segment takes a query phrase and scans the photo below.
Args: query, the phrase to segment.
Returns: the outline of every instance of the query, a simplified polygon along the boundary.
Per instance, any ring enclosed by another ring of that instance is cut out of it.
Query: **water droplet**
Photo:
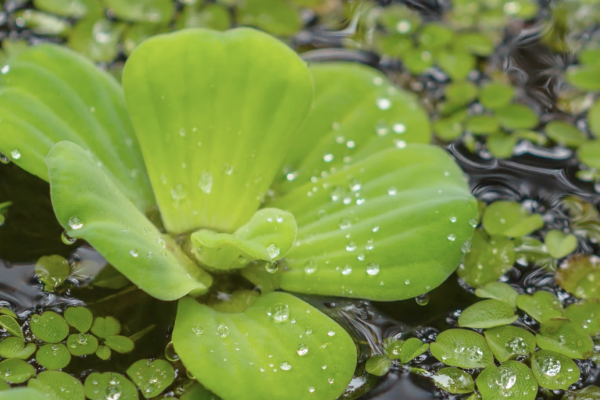
[[[400,123],[397,123],[393,125],[393,131],[397,134],[403,134],[406,130],[406,126]]]
[[[453,216],[450,217],[450,222],[455,223],[457,221],[457,217]]]
[[[376,86],[381,86],[383,83],[383,79],[380,77],[375,77],[373,80],[373,84]]]
[[[132,257],[137,258],[138,256],[139,255],[137,250],[133,249],[131,250],[129,251],[131,252],[129,252]]]
[[[357,179],[354,179],[350,181],[348,186],[352,192],[357,192],[361,189],[362,185],[361,181]]]
[[[61,234],[61,240],[64,244],[68,245],[72,245],[76,240],[76,238],[73,238],[68,235],[66,231],[63,231]]]
[[[0,71],[3,75],[7,74],[10,70],[10,66],[8,65],[4,65]]]
[[[377,275],[379,273],[380,269],[379,265],[375,263],[369,263],[367,267],[367,271],[368,275],[373,276]]]
[[[351,252],[355,251],[357,249],[357,245],[353,242],[349,242],[346,246],[346,251]]]
[[[224,164],[222,169],[225,174],[229,176],[232,175],[233,171],[234,171],[234,167],[232,165],[228,164]]]
[[[378,227],[380,226],[373,226],[372,228],[372,232],[376,233],[377,232],[378,232],[380,228]]]
[[[342,275],[347,275],[351,274],[352,270],[352,267],[349,265],[345,265],[342,269],[341,271]]]
[[[351,226],[351,221],[347,219],[344,218],[339,221],[339,225],[340,229],[344,230],[350,228]]]
[[[555,377],[561,372],[562,366],[560,361],[553,356],[547,355],[542,358],[541,361],[538,357],[537,361],[542,371],[546,376],[551,377]]]
[[[280,364],[280,369],[284,371],[288,371],[292,369],[292,365],[287,362],[284,362]]]
[[[470,252],[471,250],[471,242],[470,240],[466,240],[461,247],[461,251],[465,254]]]
[[[323,156],[323,162],[324,160],[327,164],[328,163],[334,160],[334,155],[330,153],[328,153]]]
[[[317,264],[314,260],[310,260],[306,262],[304,266],[304,270],[306,274],[312,274],[316,272],[317,268]]]
[[[390,109],[392,104],[390,100],[386,98],[380,98],[376,100],[376,106],[381,110],[388,110]]]
[[[397,189],[395,187],[392,187],[388,188],[388,195],[393,196],[395,196],[397,193]]]
[[[178,201],[182,200],[186,198],[187,194],[181,184],[179,184],[172,188],[171,189],[171,196],[173,200]]]
[[[198,336],[202,335],[204,331],[204,328],[199,324],[194,324],[192,328],[192,332]]]
[[[404,285],[409,285],[410,284],[410,280],[408,279],[406,279],[404,283],[406,284]]]
[[[280,323],[281,322],[285,322],[289,317],[289,306],[286,304],[281,303],[274,305],[272,309],[269,309],[268,315],[270,315],[275,321],[276,322]]]
[[[19,150],[17,149],[13,149],[10,154],[11,154],[11,157],[15,160],[17,160],[21,158],[21,154]]]
[[[504,392],[504,391],[508,391],[516,384],[517,378],[517,374],[509,368],[504,366],[500,366],[496,372],[494,378],[488,384],[489,388],[494,388],[494,384],[498,387],[503,391],[502,394],[507,397],[512,393],[508,392]]]
[[[306,355],[308,351],[308,347],[304,344],[300,344],[297,350],[297,354],[300,356]]]
[[[448,240],[450,241],[454,241],[456,240],[456,236],[453,234],[449,234],[447,237]]]
[[[328,336],[333,337],[335,334],[336,333],[332,330],[328,331]]]
[[[315,388],[313,387],[308,387],[308,391],[311,393],[314,393],[315,392]]]
[[[524,339],[520,337],[515,337],[510,341],[505,344],[506,349],[514,354],[520,355],[524,355],[528,354],[527,345]]]
[[[83,227],[83,223],[82,222],[79,218],[75,217],[71,217],[68,222],[69,227],[72,229],[77,230],[82,228]]]
[[[429,295],[426,293],[425,293],[415,298],[416,303],[421,306],[426,306],[429,302]]]
[[[229,336],[229,328],[226,326],[222,324],[220,324],[217,329],[217,333],[221,338],[225,338]]]
[[[85,345],[87,342],[87,337],[83,334],[79,334],[76,339],[77,343],[81,345]]]
[[[201,177],[198,183],[199,188],[206,194],[210,194],[212,189],[213,182],[213,178],[211,173],[206,171],[201,174]]]
[[[387,123],[383,120],[379,120],[381,121],[378,121],[375,127],[375,131],[378,136],[384,136],[388,134],[389,130]]]
[[[280,249],[277,245],[273,244],[271,244],[266,249],[268,254],[271,259],[275,259],[280,253]]]
[[[279,268],[277,262],[266,262],[265,265],[265,271],[271,274],[275,274],[278,270]]]
[[[4,155],[4,154],[0,152],[0,163],[5,164],[5,165],[9,163],[10,162],[9,158]]]
[[[470,219],[469,221],[469,225],[473,227],[473,228],[477,227],[478,223],[477,219]]]

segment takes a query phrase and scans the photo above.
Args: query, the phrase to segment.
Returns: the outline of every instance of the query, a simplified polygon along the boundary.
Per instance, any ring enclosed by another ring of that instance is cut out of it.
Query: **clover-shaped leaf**
[[[64,368],[71,362],[71,354],[65,345],[61,343],[56,344],[46,344],[39,349],[36,354],[36,360],[40,365],[48,370],[55,370]]]
[[[109,316],[107,317],[99,317],[95,319],[93,324],[91,328],[91,332],[95,335],[101,338],[105,339],[110,336],[117,335],[121,332],[121,325],[119,321],[113,317]]]
[[[104,0],[105,4],[114,15],[119,18],[130,21],[140,22],[165,23],[171,21],[174,11],[173,3],[168,0]]]
[[[69,328],[64,318],[53,311],[46,311],[41,315],[34,314],[31,318],[30,323],[31,332],[39,339],[47,343],[57,343],[66,338],[69,332]]]
[[[507,398],[518,400],[533,400],[537,397],[538,386],[531,370],[523,364],[516,361],[508,361],[498,367],[492,365],[485,369],[478,377],[476,381],[478,390],[482,396],[483,400],[493,400]]]
[[[484,331],[484,334],[488,344],[498,361],[503,362],[516,357],[529,355],[535,351],[535,337],[531,333],[524,329],[514,326],[503,326]]]
[[[146,398],[151,398],[157,396],[173,383],[175,377],[175,373],[171,364],[166,361],[158,359],[159,360],[138,360],[127,369],[127,374],[132,381],[140,388],[142,395]]]
[[[111,349],[107,346],[103,345],[99,345],[97,350],[95,354],[102,360],[107,360],[111,357],[112,353]]]
[[[555,279],[559,285],[570,293],[579,298],[586,299],[593,298],[600,299],[600,258],[593,256],[571,256],[561,264],[556,274]]]
[[[435,384],[442,389],[450,393],[459,394],[470,393],[474,391],[475,384],[470,374],[454,367],[447,367],[439,370],[433,377]]]
[[[441,362],[447,365],[463,368],[484,368],[494,363],[494,357],[483,336],[475,332],[462,329],[451,329],[441,333],[437,336],[436,341],[430,345],[430,349],[433,356]]]
[[[243,313],[233,314],[219,313],[188,298],[180,299],[173,337],[174,347],[187,369],[205,386],[224,399],[287,398],[292,400],[310,398],[314,393],[323,399],[335,399],[343,392],[352,377],[356,363],[355,345],[344,330],[318,310],[289,294],[274,292],[260,297],[254,304]],[[230,379],[235,379],[236,384],[231,386]]]
[[[43,371],[33,379],[29,380],[28,385],[30,387],[38,390],[43,393],[52,400],[84,400],[85,398],[83,385],[81,384],[79,380],[66,373],[58,371]]]
[[[533,373],[537,380],[538,384],[542,387],[553,390],[561,389],[566,390],[572,384],[579,380],[580,372],[579,367],[569,357],[550,351],[544,350],[540,350],[533,355],[531,362],[531,366]]]
[[[8,333],[16,337],[23,338],[23,334],[20,326],[15,317],[11,315],[0,315],[0,328],[4,329]]]
[[[192,233],[191,238],[194,252],[199,261],[208,266],[219,269],[235,269],[244,267],[248,263],[255,260],[261,260],[273,262],[283,257],[290,249],[296,236],[297,226],[293,215],[288,212],[276,209],[268,208],[257,211],[247,223],[236,230],[233,234],[219,233],[209,230],[202,230]]]
[[[532,109],[525,105],[521,104],[511,104],[495,110],[499,122],[504,128],[509,130],[522,129],[534,129],[538,124],[539,120],[537,114]]]
[[[517,301],[518,293],[513,287],[506,283],[498,282],[491,282],[475,290],[475,295],[481,298],[485,298],[494,299],[506,302],[508,304],[513,307],[517,307]]]
[[[536,337],[537,345],[542,349],[556,352],[572,358],[581,359],[586,359],[592,354],[594,346],[592,340],[583,327],[573,321],[557,319],[559,320],[550,320],[543,323],[540,328],[540,332]]]
[[[498,82],[490,82],[482,87],[479,97],[479,100],[484,107],[491,109],[501,108],[508,105],[514,97],[514,87]]]
[[[586,136],[578,129],[574,126],[566,122],[562,121],[552,121],[546,125],[545,130],[546,134],[553,140],[558,143],[571,147],[579,147],[586,140]]]
[[[511,324],[518,318],[513,307],[507,303],[500,300],[491,299],[480,301],[463,310],[458,320],[458,325],[462,327],[477,328],[490,328],[498,326]]]
[[[75,328],[82,333],[86,333],[91,328],[93,320],[93,316],[90,310],[84,307],[68,307],[64,313],[64,317],[67,323]]]
[[[406,364],[427,351],[429,348],[429,343],[423,343],[420,339],[414,338],[410,338],[402,344],[400,359],[402,364]]]
[[[7,359],[0,362],[0,379],[10,383],[18,384],[26,381],[31,377],[35,376],[36,372],[33,366],[22,360],[15,358]]]
[[[81,356],[93,354],[95,353],[98,347],[98,341],[96,337],[90,334],[84,334],[80,333],[70,335],[67,339],[67,347],[70,353],[75,356]]]
[[[592,336],[600,334],[600,301],[592,299],[586,301],[572,304],[567,307],[564,313],[564,316],[574,322],[578,323]]]
[[[108,176],[81,147],[69,142],[60,142],[52,148],[47,158],[50,178],[53,206],[58,219],[71,237],[84,239],[94,246],[115,267],[138,286],[155,297],[164,300],[173,300],[191,292],[204,292],[212,279],[180,251],[179,247],[163,234],[129,201]]]
[[[42,256],[37,262],[35,268],[35,275],[41,280],[44,285],[44,290],[52,292],[66,280],[70,273],[70,267],[67,260],[63,257],[58,255],[52,255],[50,256]]]
[[[578,157],[580,161],[584,163],[588,167],[596,169],[600,169],[600,140],[593,140],[587,142],[578,148]]]
[[[373,375],[378,376],[384,376],[389,370],[391,366],[391,360],[385,355],[375,355],[370,357],[365,364],[365,368],[367,372]]]
[[[27,359],[36,351],[36,345],[32,343],[25,344],[22,338],[16,337],[9,337],[3,338],[0,342],[0,357],[8,358],[12,358]]]
[[[558,230],[551,230],[546,233],[544,240],[549,253],[552,257],[557,258],[561,258],[566,256],[572,253],[577,248],[578,242],[577,237],[572,234],[566,234]]]
[[[128,353],[134,350],[134,344],[133,340],[127,337],[118,335],[113,335],[105,338],[105,345],[111,349],[119,353]]]
[[[517,299],[517,304],[519,308],[528,314],[539,322],[543,322],[550,319],[561,317],[563,313],[563,308],[561,303],[555,295],[549,292],[543,291],[538,291],[531,295],[519,295]]]
[[[482,230],[477,229],[474,233],[471,242],[471,250],[465,256],[463,265],[458,270],[458,275],[469,285],[475,287],[496,281],[501,276],[511,268],[515,260],[515,254],[514,243],[509,239],[503,236],[489,236]]]
[[[129,380],[120,374],[108,372],[106,373],[100,373],[94,372],[87,377],[84,383],[85,396],[91,400],[104,400],[111,397],[121,400],[135,400],[139,399],[137,390],[134,384]]]
[[[489,205],[485,210],[482,221],[484,229],[491,235],[501,235],[511,237],[518,237],[526,235],[542,227],[544,223],[541,215],[537,214],[530,215],[519,203],[507,201],[498,201]]]

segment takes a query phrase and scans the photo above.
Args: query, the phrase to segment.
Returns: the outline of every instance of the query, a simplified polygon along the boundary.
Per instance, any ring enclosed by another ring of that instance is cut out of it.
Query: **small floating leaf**
[[[110,397],[117,398],[120,400],[138,400],[139,398],[137,390],[134,384],[129,380],[120,374],[108,372],[106,373],[100,373],[94,372],[87,377],[84,384],[85,396],[91,400],[105,400]]]
[[[451,367],[447,367],[439,370],[433,377],[435,384],[440,388],[450,393],[457,394],[462,394],[474,392],[475,385],[471,375],[457,368]]]
[[[465,255],[464,262],[462,266],[458,268],[458,276],[471,286],[475,287],[495,281],[512,267],[515,260],[514,244],[511,240],[503,236],[489,236],[482,230],[475,230],[471,242],[471,251]]]
[[[551,139],[560,144],[572,147],[578,147],[586,140],[586,136],[578,129],[574,126],[564,121],[550,121],[545,128],[545,132]]]
[[[508,361],[499,367],[492,365],[485,369],[478,377],[476,381],[478,389],[484,400],[494,400],[506,398],[513,400],[533,400],[537,398],[538,386],[534,376],[530,369],[523,364],[516,361]]]
[[[466,125],[466,129],[474,134],[479,135],[491,134],[499,130],[499,125],[497,120],[495,116],[491,115],[477,115],[467,119]]]
[[[600,301],[593,299],[582,302],[574,303],[568,306],[565,311],[564,316],[574,322],[578,323],[587,331],[590,336],[595,336],[600,334]]]
[[[369,373],[376,376],[384,376],[389,371],[391,364],[391,360],[385,355],[374,355],[368,359],[365,365],[365,370]]]
[[[508,325],[514,322],[518,317],[515,313],[514,308],[505,302],[499,300],[491,299],[489,300],[484,300],[476,303],[463,310],[458,320],[458,325],[462,327],[477,328],[490,328],[503,325]]]
[[[402,364],[406,364],[427,351],[429,348],[429,343],[423,343],[420,339],[414,338],[410,338],[402,344],[401,355],[400,359]]]
[[[106,6],[117,18],[129,21],[139,22],[168,23],[172,18],[174,10],[173,3],[169,0],[103,0]]]
[[[5,315],[7,315],[15,319],[17,319],[17,314],[16,316],[15,312],[10,309],[5,307],[1,307],[0,310],[0,314]]]
[[[578,242],[577,237],[572,234],[565,234],[564,232],[557,230],[549,230],[544,237],[544,241],[549,254],[555,258],[562,258],[572,253],[577,248]]]
[[[593,353],[593,342],[586,330],[582,327],[578,323],[566,320],[550,320],[543,323],[540,328],[540,333],[536,335],[537,345],[542,349],[556,352],[572,358],[581,359],[586,359]]]
[[[582,90],[589,91],[600,91],[600,67],[593,65],[581,65],[576,67],[570,67],[567,71],[565,76],[567,81],[572,85]]]
[[[28,385],[30,387],[38,390],[53,400],[85,400],[84,388],[80,381],[72,376],[66,373],[58,371],[43,371],[37,375],[34,379],[29,380]]]
[[[591,131],[596,138],[600,137],[600,99],[597,99],[588,111],[587,119],[588,121],[588,125]]]
[[[86,14],[101,11],[101,3],[97,0],[34,0],[34,4],[37,9],[57,15],[67,17],[80,18]]]
[[[541,215],[537,214],[529,215],[528,211],[519,203],[508,201],[496,201],[488,206],[484,212],[482,221],[484,229],[491,235],[502,235],[510,237],[518,237],[527,235],[536,230],[543,227],[544,223]]]
[[[498,82],[490,82],[482,87],[479,98],[480,103],[486,108],[493,109],[501,108],[507,106],[512,100],[514,96],[514,87]]]
[[[18,384],[26,381],[31,377],[35,376],[36,372],[33,366],[24,361],[20,359],[7,359],[0,362],[0,379],[10,383]]]
[[[600,388],[593,385],[588,386],[588,387],[578,390],[569,391],[565,393],[561,400],[600,400]]]
[[[91,328],[91,332],[95,335],[99,337],[104,339],[110,336],[117,335],[121,332],[121,325],[119,321],[115,318],[111,316],[104,317],[97,317],[94,322]]]
[[[593,256],[576,255],[570,257],[561,264],[556,274],[555,278],[558,284],[564,289],[575,296],[582,299],[593,298],[600,299],[600,258]]]
[[[171,364],[167,361],[158,359],[153,361],[144,359],[136,362],[127,369],[127,374],[132,381],[139,387],[142,394],[145,398],[151,398],[157,396],[163,392],[166,388],[172,384],[175,378],[175,373]]]
[[[46,344],[39,349],[36,354],[36,360],[40,365],[48,370],[56,370],[64,368],[71,362],[71,354],[64,344],[58,343],[60,344]]]
[[[289,2],[282,0],[246,0],[243,2],[239,2],[236,10],[239,24],[241,25],[257,27],[272,34],[280,36],[290,36],[300,30],[302,24],[302,20],[299,13]]]
[[[203,7],[198,7],[197,3],[196,5],[192,5],[186,6],[176,20],[176,26],[178,29],[191,28],[207,28],[222,31],[228,29],[231,25],[231,17],[228,9],[218,4],[208,4]]]
[[[447,99],[456,104],[465,105],[469,103],[477,97],[479,91],[477,86],[471,82],[465,81],[459,82],[453,82],[447,85],[444,90],[444,93]]]
[[[555,295],[549,292],[543,291],[538,291],[531,295],[519,295],[517,299],[517,306],[539,322],[543,322],[553,318],[558,318],[562,316],[563,312],[563,308],[561,303]]]
[[[111,357],[112,353],[110,348],[108,346],[100,345],[99,345],[97,350],[96,352],[96,356],[103,360],[107,360]]]
[[[392,338],[393,339],[387,339],[384,343],[384,347],[387,357],[391,359],[392,360],[401,359],[401,355],[402,347],[404,343],[404,341],[400,340],[396,340]]]
[[[525,105],[521,104],[511,104],[495,110],[500,124],[506,129],[510,130],[521,129],[533,129],[538,125],[539,121],[537,114],[532,109]]]
[[[69,327],[68,325],[62,316],[52,311],[47,311],[40,315],[34,314],[31,318],[30,327],[33,334],[40,340],[47,343],[57,343],[66,338],[69,332]]]
[[[512,358],[519,356],[525,356],[531,354],[535,351],[535,337],[531,333],[524,329],[514,326],[503,326],[484,331],[485,337],[490,348],[496,357],[500,362],[504,362]]]
[[[498,282],[491,282],[475,290],[475,295],[481,298],[485,298],[494,299],[506,302],[508,304],[513,307],[517,307],[517,301],[518,293],[513,287],[506,283]]]
[[[0,315],[0,328],[4,329],[8,333],[13,336],[23,338],[23,334],[20,326],[15,317],[8,315]]]
[[[125,27],[124,23],[115,23],[103,17],[101,13],[99,14],[89,15],[77,22],[70,32],[68,40],[69,47],[91,59],[98,62],[109,62],[115,59],[118,53],[118,45],[119,39]]]
[[[88,334],[84,334],[80,333],[69,335],[67,342],[67,347],[70,353],[75,356],[81,356],[93,354],[95,353],[98,347],[98,341],[94,335]]]
[[[600,140],[591,140],[580,146],[578,150],[578,156],[579,160],[587,166],[596,169],[600,169]],[[597,134],[600,136],[600,133]]]
[[[134,348],[134,342],[130,338],[123,336],[117,335],[113,335],[105,338],[105,345],[115,351],[119,353],[127,353],[131,352]]]
[[[540,386],[551,390],[555,390],[560,389],[567,390],[569,386],[579,380],[580,372],[579,368],[576,363],[572,361],[569,357],[551,351],[541,350],[534,354],[531,360],[531,368],[536,379]]]
[[[9,390],[11,388],[9,384],[3,380],[0,379],[0,392]],[[19,397],[16,395],[13,396],[15,397],[10,397],[10,399],[15,400],[22,398],[28,400],[32,400],[32,399],[24,397]],[[0,394],[0,399],[5,399],[6,397],[6,395],[4,395],[4,396]],[[11,394],[12,396],[12,391]]]
[[[41,392],[32,388],[15,388],[11,390],[1,391],[4,389],[0,389],[0,396],[0,400],[48,400],[48,398]],[[0,388],[4,382],[0,380]]]
[[[454,80],[459,80],[466,79],[470,72],[470,71],[474,69],[476,65],[476,58],[469,53],[458,50],[453,51],[441,51],[437,56],[437,64]]]
[[[28,343],[26,346],[22,338],[18,337],[9,337],[3,338],[0,342],[0,357],[9,358],[17,358],[27,360],[36,350],[36,345],[33,343]]]
[[[17,11],[11,15],[19,22],[19,27],[29,30],[38,35],[57,36],[59,37],[67,35],[70,29],[70,24],[64,20],[49,14],[44,13],[29,9]]]
[[[437,336],[436,341],[430,345],[431,352],[434,357],[444,364],[461,368],[484,368],[494,363],[494,357],[483,336],[473,331],[461,329],[451,329],[441,333]]]
[[[490,134],[486,143],[489,151],[494,157],[502,159],[511,157],[513,153],[514,146],[516,145],[518,139],[516,135],[499,132]]]
[[[65,310],[64,317],[67,323],[75,328],[82,333],[86,333],[91,328],[93,320],[93,316],[90,310],[84,307],[70,307]]]
[[[64,257],[57,255],[53,255],[49,256],[42,256],[37,262],[35,268],[35,273],[44,285],[44,290],[52,292],[58,287],[66,280],[70,273],[70,268],[68,262]]]

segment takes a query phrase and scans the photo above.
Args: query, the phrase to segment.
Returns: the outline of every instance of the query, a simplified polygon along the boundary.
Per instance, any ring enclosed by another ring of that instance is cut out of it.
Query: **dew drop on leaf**
[[[71,217],[68,222],[69,227],[72,229],[77,230],[82,228],[83,227],[83,223],[82,222],[79,218],[75,217]]]
[[[280,364],[280,369],[284,371],[288,371],[292,369],[292,365],[287,362],[284,362]]]
[[[275,274],[278,270],[279,268],[277,263],[275,262],[266,262],[265,265],[265,271],[271,274]]]
[[[268,315],[269,315],[273,318],[275,322],[283,322],[288,320],[289,316],[289,306],[286,304],[279,303],[279,304],[274,305],[272,309],[269,309]]]
[[[210,194],[212,189],[213,182],[213,178],[211,173],[206,171],[201,174],[201,175],[200,179],[198,183],[199,188],[206,194]]]
[[[376,106],[381,110],[388,110],[390,109],[392,104],[390,100],[386,98],[380,98],[376,100]]]
[[[280,253],[280,249],[277,245],[273,244],[272,244],[267,247],[267,252],[269,256],[271,259],[275,259]]]
[[[297,350],[297,354],[300,356],[303,356],[307,354],[308,352],[308,347],[304,344],[300,344]]]
[[[372,276],[374,276],[378,274],[380,270],[380,268],[378,264],[374,263],[370,263],[367,267],[367,273]]]
[[[226,326],[222,324],[220,324],[217,329],[217,333],[221,338],[225,338],[229,336],[229,328]]]
[[[304,266],[304,270],[306,274],[312,274],[316,272],[317,268],[317,264],[314,260],[310,260],[306,262]]]
[[[61,234],[61,239],[64,244],[68,245],[72,245],[76,240],[76,238],[73,238],[68,235],[66,231],[63,231]]]
[[[454,234],[450,234],[447,236],[448,240],[453,241],[457,240],[456,239],[456,236]]]
[[[339,225],[340,229],[344,230],[350,228],[351,226],[351,221],[345,218],[340,220]]]
[[[426,292],[425,294],[418,296],[415,299],[416,303],[421,306],[426,306],[429,302],[429,296]]]

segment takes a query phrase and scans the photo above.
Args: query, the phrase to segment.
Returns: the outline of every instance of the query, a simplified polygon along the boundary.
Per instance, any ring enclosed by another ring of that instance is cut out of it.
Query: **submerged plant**
[[[307,66],[294,52],[270,36],[248,28],[221,33],[207,30],[186,30],[152,38],[138,47],[124,66],[123,90],[111,77],[72,51],[53,45],[41,45],[23,51],[11,58],[0,74],[0,150],[20,167],[50,182],[52,202],[66,239],[85,239],[136,286],[162,301],[179,300],[172,343],[191,375],[223,399],[304,398],[334,399],[344,391],[356,367],[356,347],[348,334],[339,325],[317,309],[293,295],[272,290],[388,301],[417,297],[440,285],[458,266],[477,217],[477,205],[459,168],[443,150],[426,144],[431,137],[426,117],[413,98],[392,86],[383,75],[366,67],[342,62]],[[250,296],[230,312],[203,304],[214,279],[237,272],[262,289],[262,296]],[[160,220],[151,217],[160,211]]]

